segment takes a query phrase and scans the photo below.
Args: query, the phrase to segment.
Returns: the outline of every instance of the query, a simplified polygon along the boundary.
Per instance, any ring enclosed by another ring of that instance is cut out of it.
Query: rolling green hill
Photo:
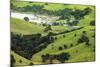
[[[37,2],[39,3],[33,2],[34,3],[30,2],[16,2],[12,1],[12,2],[14,5],[15,6],[21,8],[19,7],[24,7],[24,8],[28,6],[39,5],[39,6],[41,5],[44,7],[40,10],[44,9],[48,11],[57,11],[62,10],[66,8],[72,9],[74,11],[75,9],[82,10],[83,10],[88,7],[92,9],[90,13],[89,14],[84,16],[80,21],[77,26],[82,27],[84,28],[80,29],[79,29],[72,31],[70,31],[71,30],[71,29],[66,26],[61,25],[55,26],[51,26],[52,31],[53,33],[58,32],[68,31],[69,29],[70,32],[64,33],[52,36],[54,38],[54,42],[48,43],[45,48],[43,47],[45,49],[38,49],[36,50],[40,52],[38,52],[32,56],[31,60],[28,60],[23,57],[12,51],[11,52],[12,56],[13,54],[16,61],[16,65],[27,65],[31,63],[29,62],[33,62],[35,64],[47,64],[50,62],[42,62],[42,60],[41,56],[44,55],[48,54],[51,55],[55,55],[55,54],[57,55],[63,53],[63,52],[67,53],[71,54],[70,55],[69,59],[65,61],[66,63],[73,62],[79,62],[90,61],[94,61],[95,59],[95,27],[94,25],[90,25],[91,20],[92,21],[95,21],[95,8],[94,6],[78,5],[57,4],[53,3],[41,3]],[[11,32],[18,34],[27,35],[35,34],[36,33],[40,33],[47,36],[48,32],[44,32],[44,29],[47,27],[39,24],[38,24],[27,22],[26,21],[15,18],[11,18]],[[80,39],[84,31],[87,32],[84,34],[88,37],[89,41],[89,44],[85,43],[87,42],[78,43],[79,37]],[[67,19],[57,19],[59,20],[55,20],[54,22],[65,23]],[[57,60],[58,59],[53,59],[53,63],[62,63]],[[27,42],[30,47],[36,43],[38,42],[36,40],[33,44],[30,45],[30,44],[30,41]],[[46,45],[43,43],[38,44],[41,46]],[[19,63],[20,58],[23,62],[21,63]],[[64,49],[64,44],[67,47],[65,48]],[[59,51],[59,47],[63,47],[60,49]],[[25,48],[28,50],[30,49]],[[45,41],[45,40],[46,39],[42,40]],[[20,42],[19,39],[18,42]],[[24,44],[25,44],[27,43],[25,42]],[[39,39],[38,40],[41,42]],[[45,15],[44,13],[43,15]],[[22,44],[24,43],[20,43]],[[42,17],[42,14],[41,15]]]
[[[32,62],[31,61],[19,55],[13,51],[11,51],[11,53],[14,57],[16,64],[15,62],[15,66],[18,65],[18,66],[21,65],[28,65]]]
[[[37,3],[33,2],[35,3],[31,2],[20,1],[22,2],[14,0],[13,0],[10,2],[13,3],[14,6],[19,7],[23,7],[35,5],[44,5],[44,3],[40,3],[40,2]]]
[[[52,11],[57,11],[62,10],[66,8],[73,9],[77,9],[82,10],[88,6],[82,5],[83,6],[77,5],[70,5],[64,4],[66,5],[62,4],[50,4],[45,6],[44,5],[44,9]]]
[[[91,8],[92,10],[90,14],[85,16],[83,19],[81,19],[79,24],[77,25],[82,26],[86,26],[90,25],[90,22],[94,20],[95,20],[95,7],[92,6]]]
[[[94,27],[88,26],[80,30],[75,31],[68,33],[65,34],[66,36],[64,39],[62,35],[57,35],[56,38],[57,36],[57,40],[53,43],[49,44],[49,46],[45,49],[42,51],[41,51],[38,53],[34,55],[33,56],[32,61],[36,63],[37,64],[42,64],[41,59],[41,55],[49,54],[53,55],[51,54],[58,54],[62,52],[69,52],[71,55],[70,59],[67,61],[65,62],[72,62],[87,61],[93,61],[95,59],[94,56],[93,48],[95,43],[94,42],[94,38],[92,38],[94,32],[89,30],[94,29]],[[86,43],[78,44],[77,43],[78,38],[82,35],[82,31],[87,31],[87,34],[89,38],[91,46],[88,47],[84,44]],[[59,46],[63,46],[64,44],[68,46],[68,48],[61,51],[59,51]],[[71,42],[73,45],[73,47],[70,47]],[[78,36],[74,37],[74,35],[75,34]]]
[[[66,4],[58,3],[60,4],[54,3],[48,3],[44,2],[46,3],[40,2],[17,2],[19,1],[15,2],[14,0],[12,0],[12,3],[15,5],[13,6],[20,7],[32,6],[37,5],[43,5],[44,6],[43,10],[44,9],[52,11],[58,11],[66,8],[73,9],[77,9],[82,10],[88,6],[85,5],[81,5],[83,6],[78,5],[74,5]],[[89,7],[91,7],[90,5]]]
[[[32,23],[26,22],[26,21],[14,18],[11,18],[11,32],[22,34],[24,35],[25,34],[29,34],[42,33],[43,31],[43,26]]]
[[[46,34],[46,32],[43,32],[45,27],[44,27],[41,25],[33,23],[26,22],[26,21],[15,18],[11,18],[11,32],[15,32],[14,33],[26,35],[27,34],[32,34],[39,33]],[[61,32],[62,31],[70,29],[69,28],[62,26],[51,26],[52,30],[52,31],[57,32]]]

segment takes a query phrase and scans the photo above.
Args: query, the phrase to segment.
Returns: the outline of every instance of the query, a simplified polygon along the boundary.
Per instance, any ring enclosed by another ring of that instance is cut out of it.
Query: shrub
[[[63,37],[66,37],[66,35],[63,35]]]
[[[42,62],[46,62],[45,55],[42,55],[41,58],[42,58]]]
[[[55,40],[57,40],[57,37],[55,37]]]
[[[45,5],[48,5],[48,3],[45,3]]]
[[[26,21],[29,21],[29,18],[28,17],[24,17],[25,22]]]
[[[60,50],[64,49],[60,46],[59,49]]]
[[[19,63],[22,63],[22,60],[19,60]]]
[[[86,42],[86,45],[89,46],[90,45],[89,42]]]
[[[78,35],[74,34],[74,38],[75,37]]]
[[[89,38],[85,35],[84,34],[78,39],[78,43],[89,42]],[[84,33],[84,32],[83,31],[83,33]]]
[[[82,14],[87,15],[91,12],[91,8],[88,7],[84,9],[84,13]]]
[[[60,54],[59,54],[57,58],[57,60],[58,60],[62,63],[63,63],[67,60],[68,60],[70,56],[69,53],[64,53],[64,52]]]
[[[32,62],[28,65],[34,65]]]
[[[90,22],[91,27],[92,26],[95,26],[95,20],[94,20]]]
[[[64,49],[68,48],[66,47],[68,46],[64,44]]]
[[[70,46],[71,47],[74,45],[71,43]]]
[[[41,58],[42,58],[42,62],[46,62],[46,59],[47,61],[50,57],[50,55],[48,54],[44,55],[42,55]]]
[[[44,32],[47,32],[52,30],[51,25],[48,25],[44,30]]]
[[[44,23],[42,23],[42,27],[43,25],[44,27],[48,25]]]
[[[81,32],[84,34],[86,34],[86,31]]]

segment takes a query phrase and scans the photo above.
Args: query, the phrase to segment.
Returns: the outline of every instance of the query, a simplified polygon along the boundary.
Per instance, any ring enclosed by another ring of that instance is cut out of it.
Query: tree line
[[[67,19],[67,21],[69,21],[72,15],[73,16],[74,16],[75,19],[80,19],[84,18],[84,16],[89,14],[92,10],[90,7],[86,7],[84,10],[74,9],[67,8],[60,10],[62,9],[56,10],[51,10],[43,9],[45,8],[43,7],[47,5],[31,5],[32,6],[28,5],[23,7],[19,7],[15,6],[12,2],[11,5],[11,9],[16,11],[23,12],[33,12],[34,14],[34,12],[38,14],[52,15],[55,16],[60,16],[59,20],[60,19]],[[46,4],[48,5],[50,4]],[[66,4],[65,6],[67,6]]]

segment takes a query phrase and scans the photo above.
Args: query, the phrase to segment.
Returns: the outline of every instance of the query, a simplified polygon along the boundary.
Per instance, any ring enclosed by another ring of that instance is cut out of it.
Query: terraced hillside
[[[41,20],[41,23],[25,21],[24,19],[17,18],[11,17],[11,55],[14,57],[11,59],[14,59],[12,63],[14,65],[12,66],[21,65],[29,65],[42,64],[46,64],[63,63],[84,62],[91,61],[95,61],[95,8],[94,6],[78,5],[62,4],[52,3],[48,3],[30,2],[17,2],[13,0],[12,1],[11,6],[12,12],[16,12],[30,14],[38,16],[38,18],[46,18],[42,20],[44,20],[48,19],[53,21],[44,23]],[[51,17],[57,17],[57,18],[52,20]],[[32,19],[34,19],[33,17]]]

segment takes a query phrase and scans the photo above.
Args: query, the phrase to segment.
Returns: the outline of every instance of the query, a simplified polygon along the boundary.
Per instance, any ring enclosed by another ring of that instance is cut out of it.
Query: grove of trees
[[[57,60],[61,62],[62,63],[63,63],[68,60],[69,60],[70,56],[70,54],[68,53],[63,52],[59,54],[54,55],[56,54],[51,55],[49,54],[43,55],[41,56],[42,62],[46,63],[49,59],[49,63],[54,63],[52,61],[56,59]]]

